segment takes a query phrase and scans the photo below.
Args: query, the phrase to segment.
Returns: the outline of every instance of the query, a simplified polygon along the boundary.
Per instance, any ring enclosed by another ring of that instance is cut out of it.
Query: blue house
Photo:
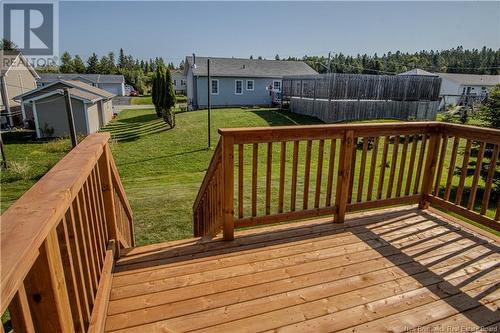
[[[192,109],[204,108],[208,106],[207,71],[207,59],[210,59],[210,70],[211,80],[210,84],[211,104],[214,107],[243,106],[266,106],[271,105],[276,97],[281,91],[281,81],[284,75],[298,75],[317,74],[317,72],[305,63],[300,61],[266,60],[256,59],[220,58],[189,56],[186,59],[186,66],[185,70],[186,76],[188,105]]]

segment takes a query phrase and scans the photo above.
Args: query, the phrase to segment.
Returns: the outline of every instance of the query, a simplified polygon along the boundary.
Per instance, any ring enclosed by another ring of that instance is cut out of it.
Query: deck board
[[[334,224],[328,218],[240,231],[233,242],[196,239],[150,245],[131,249],[118,261],[114,272],[106,325],[106,332],[254,332],[267,331],[290,332],[400,332],[422,326],[427,329],[449,326],[478,328],[482,326],[495,326],[500,321],[499,300],[500,253],[496,241],[467,229],[440,215],[410,207],[399,207],[350,215],[344,224]]]

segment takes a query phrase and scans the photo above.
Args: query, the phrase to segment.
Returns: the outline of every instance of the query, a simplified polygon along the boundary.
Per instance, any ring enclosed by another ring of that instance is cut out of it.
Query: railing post
[[[344,136],[341,141],[339,161],[338,179],[336,191],[336,212],[334,216],[334,223],[344,223],[347,208],[347,204],[349,193],[348,194],[351,174],[351,170],[354,166],[352,164],[352,158],[354,151],[354,130],[349,130],[344,133]]]
[[[424,171],[421,190],[422,198],[419,204],[419,209],[427,209],[430,203],[429,198],[429,194],[431,191],[437,163],[440,137],[442,133],[439,126],[430,135],[426,161]]]
[[[48,235],[40,249],[40,254],[26,278],[25,282],[25,286],[29,302],[34,326],[36,332],[45,332],[49,333],[60,332],[64,333],[69,332],[75,332],[65,278],[56,228],[54,228]]]
[[[224,240],[234,240],[234,168],[234,137],[227,135],[221,135],[222,145],[222,158],[223,180],[223,236]]]
[[[116,209],[113,196],[113,185],[111,172],[110,159],[112,158],[109,146],[107,143],[103,148],[103,152],[98,162],[98,166],[100,170],[100,174],[101,180],[105,211],[107,227],[110,239],[119,240],[118,233],[117,223],[116,218]],[[115,258],[120,258],[120,248],[119,241],[116,241]]]

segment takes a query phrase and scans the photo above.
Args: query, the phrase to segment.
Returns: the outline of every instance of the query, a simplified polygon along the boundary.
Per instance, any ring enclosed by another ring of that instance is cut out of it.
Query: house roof
[[[437,74],[426,71],[419,68],[414,68],[416,69],[409,70],[409,71],[398,74],[399,75],[423,75],[434,76],[438,76]]]
[[[196,66],[193,66],[193,56],[187,56],[186,62],[192,69],[195,76],[207,76],[207,59],[210,59],[210,72],[211,76],[230,77],[266,77],[273,78],[282,77],[288,75],[299,75],[316,74],[318,73],[304,62],[300,61],[267,60],[255,59],[204,57],[195,56]]]
[[[435,73],[442,78],[445,78],[456,82],[462,85],[474,86],[492,86],[500,84],[500,75],[489,75],[469,74],[447,73]]]
[[[115,83],[120,84],[125,82],[124,76],[122,75],[93,74],[66,73],[47,73],[45,74],[40,74],[40,78],[38,81],[42,83],[50,83],[59,80],[77,80],[81,79],[88,82],[96,84],[105,83]]]
[[[14,97],[15,100],[21,101],[25,100],[30,100],[38,97],[43,95],[35,95],[37,93],[47,91],[47,94],[43,94],[46,95],[50,95],[54,92],[58,93],[61,89],[57,87],[58,83],[68,87],[71,95],[87,101],[93,102],[98,100],[105,99],[111,99],[114,95],[102,89],[94,87],[80,81],[72,80],[62,80],[60,79],[47,85],[37,88],[18,96]]]
[[[10,64],[8,68],[3,68],[3,66],[1,66],[0,76],[2,76],[6,75],[16,61],[14,60],[20,59],[21,61],[27,68],[32,74],[35,79],[39,79],[40,77],[33,67],[21,52],[19,51],[13,50],[15,51],[1,51],[0,54],[0,59],[2,64],[6,63]],[[13,59],[8,61],[7,61],[3,58],[8,58]]]

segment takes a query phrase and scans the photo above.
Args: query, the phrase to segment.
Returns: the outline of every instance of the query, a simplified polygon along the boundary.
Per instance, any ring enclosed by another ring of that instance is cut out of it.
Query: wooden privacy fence
[[[400,76],[378,75],[348,74],[320,74],[322,75],[288,76],[283,78],[283,103],[288,104],[291,112],[314,116],[326,122],[335,122],[353,120],[383,119],[418,120],[434,120],[439,103],[439,94],[441,79],[435,76]]]
[[[376,208],[393,205],[419,203],[421,208],[435,205],[494,229],[500,230],[500,199],[492,191],[494,186],[500,187],[500,166],[498,161],[500,138],[500,130],[432,122],[349,125],[326,125],[233,129],[220,129],[221,139],[194,205],[194,232],[196,236],[213,236],[223,229],[225,239],[232,239],[235,228],[327,215],[332,215],[335,222],[343,222],[347,212]],[[464,170],[473,170],[469,178]]]
[[[3,314],[8,308],[15,332],[102,332],[109,294],[114,257],[118,257],[120,249],[134,246],[132,214],[108,145],[109,133],[91,134],[67,155],[1,216],[1,309]]]

